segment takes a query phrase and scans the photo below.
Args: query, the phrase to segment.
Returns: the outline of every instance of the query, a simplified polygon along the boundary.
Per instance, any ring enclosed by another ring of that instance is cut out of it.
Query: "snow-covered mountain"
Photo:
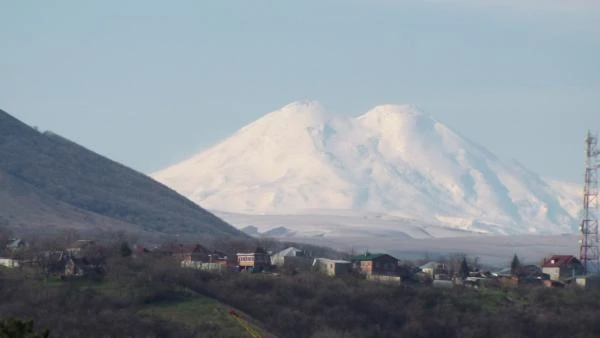
[[[258,214],[289,214],[341,213],[350,210],[354,213],[377,213],[472,231],[502,234],[535,233],[567,233],[577,228],[578,200],[574,199],[574,186],[553,181],[546,181],[516,162],[504,162],[483,147],[463,137],[448,127],[410,105],[379,105],[358,118],[329,115],[318,102],[296,102],[270,113],[241,129],[230,137],[201,153],[152,175],[156,179],[206,208],[231,213]]]

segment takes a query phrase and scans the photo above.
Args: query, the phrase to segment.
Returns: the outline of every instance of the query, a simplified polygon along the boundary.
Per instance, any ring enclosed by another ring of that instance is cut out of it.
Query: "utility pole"
[[[598,169],[600,166],[600,150],[598,147],[598,138],[589,132],[585,140],[586,150],[585,172],[583,202],[583,216],[580,227],[581,234],[580,247],[580,260],[583,265],[585,275],[590,272],[597,272],[598,268],[599,253],[598,242],[598,218],[597,214],[599,202],[598,179]]]

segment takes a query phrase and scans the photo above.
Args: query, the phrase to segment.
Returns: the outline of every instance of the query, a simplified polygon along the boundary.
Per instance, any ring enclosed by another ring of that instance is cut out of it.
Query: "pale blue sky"
[[[376,105],[387,103],[412,103],[507,160],[514,158],[541,175],[578,182],[582,180],[583,135],[588,127],[600,131],[600,5],[598,1],[525,1],[414,0],[262,1],[16,1],[0,0],[0,108],[33,125],[57,132],[100,153],[147,173],[162,168],[222,139],[262,115],[294,100],[319,100],[330,112],[357,115]]]

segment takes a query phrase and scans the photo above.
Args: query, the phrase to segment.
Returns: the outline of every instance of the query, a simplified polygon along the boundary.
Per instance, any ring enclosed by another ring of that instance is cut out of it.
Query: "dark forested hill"
[[[15,228],[30,229],[41,228],[73,228],[103,230],[142,231],[154,233],[207,235],[213,237],[246,236],[236,229],[197,205],[147,176],[108,159],[51,132],[41,133],[0,110],[0,225]]]

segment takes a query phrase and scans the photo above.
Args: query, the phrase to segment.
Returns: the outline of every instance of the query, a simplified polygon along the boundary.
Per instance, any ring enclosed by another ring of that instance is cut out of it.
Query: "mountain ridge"
[[[311,209],[350,210],[387,213],[391,215],[460,227],[469,227],[473,230],[506,233],[570,232],[576,229],[572,196],[552,186],[523,166],[504,162],[486,148],[464,137],[428,114],[423,113],[414,105],[379,105],[357,117],[329,115],[319,103],[309,101],[291,103],[256,120],[215,145],[179,163],[152,174],[154,178],[210,209],[234,213],[261,214],[301,214]],[[570,203],[569,211],[562,207]]]
[[[16,229],[42,229],[71,227],[87,230],[93,229],[98,231],[113,230],[141,232],[159,234],[171,234],[184,233],[217,237],[246,237],[241,232],[214,215],[169,188],[147,176],[89,150],[78,144],[51,132],[41,133],[0,109],[0,198],[5,201],[0,207],[2,225]]]

